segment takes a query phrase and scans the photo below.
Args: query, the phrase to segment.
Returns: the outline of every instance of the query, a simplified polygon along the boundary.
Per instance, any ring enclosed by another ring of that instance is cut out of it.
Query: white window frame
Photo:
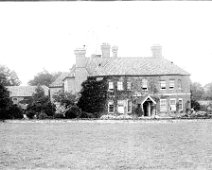
[[[108,113],[115,113],[114,112],[115,108],[114,103],[114,101],[108,101]],[[110,105],[113,105],[113,111],[111,112],[110,111]]]
[[[169,82],[169,89],[172,90],[175,88],[175,80],[174,79],[170,79]]]
[[[131,90],[131,85],[132,83],[131,82],[127,82],[127,90]]]
[[[124,114],[125,112],[124,108],[125,110],[125,100],[117,100],[117,109],[118,113]],[[120,112],[120,108],[118,107],[122,107],[123,111],[122,109],[122,112]]]
[[[142,79],[142,90],[146,90],[147,92],[148,88],[148,80],[146,79]]]
[[[114,90],[114,83],[110,81],[109,84],[108,90]]]
[[[176,98],[171,98],[169,101],[171,111],[176,111]],[[171,104],[171,101],[175,101],[174,104]]]
[[[162,90],[166,90],[166,82],[165,80],[160,80],[160,89]],[[164,85],[165,85],[165,86],[161,86]],[[164,87],[165,87],[165,88],[161,88]]]
[[[117,83],[117,90],[122,91],[123,89],[123,82],[119,81]]]
[[[179,107],[179,111],[183,111],[183,99],[181,98],[178,99]],[[182,102],[182,108],[180,108],[180,99]]]
[[[167,99],[160,99],[160,110],[161,112],[167,112]],[[162,104],[164,104],[163,102],[165,102],[165,105],[163,106]],[[163,107],[164,107],[164,108]],[[162,109],[163,108],[163,109]]]

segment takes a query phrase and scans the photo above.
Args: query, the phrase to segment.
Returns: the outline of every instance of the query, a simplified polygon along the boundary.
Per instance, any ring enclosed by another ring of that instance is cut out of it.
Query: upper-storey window
[[[178,89],[182,89],[182,84],[181,79],[178,79]]]
[[[175,81],[173,80],[169,80],[169,89],[174,89],[175,85]]]
[[[148,81],[146,79],[142,79],[142,89],[144,90],[148,90]]]
[[[112,90],[114,89],[114,85],[113,82],[109,82],[109,88],[107,89]]]
[[[166,81],[165,80],[161,80],[160,83],[161,90],[165,90],[166,88]]]
[[[127,90],[131,90],[131,82],[127,82]]]
[[[119,90],[123,90],[123,82],[117,82],[117,89]]]

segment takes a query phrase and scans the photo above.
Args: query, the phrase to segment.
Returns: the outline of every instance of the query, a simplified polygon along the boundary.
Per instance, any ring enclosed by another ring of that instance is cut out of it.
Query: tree
[[[88,78],[87,80],[82,83],[82,89],[80,93],[81,96],[80,97],[77,105],[85,112],[92,113],[97,117],[99,117],[101,112],[105,109],[106,102],[107,96],[107,84],[105,79],[98,81],[93,78]]]
[[[7,112],[9,109],[9,108],[12,104],[12,102],[9,96],[9,92],[0,82],[0,119],[7,119],[8,117]]]
[[[75,106],[78,100],[78,96],[74,94],[73,94],[70,92],[59,91],[58,93],[57,91],[57,93],[53,95],[53,98],[55,102],[59,102],[59,103],[67,108],[68,107],[70,107]]]
[[[20,81],[15,71],[10,70],[8,67],[1,65],[0,66],[0,83],[5,86],[19,86],[21,82]]]
[[[205,92],[204,98],[207,100],[212,100],[212,83],[208,83],[210,84],[207,84],[204,86]]]
[[[204,98],[204,89],[201,85],[200,83],[194,82],[195,83],[191,83],[191,99],[196,101],[200,100]]]
[[[36,90],[35,88],[35,93],[33,93],[32,98],[32,102],[28,105],[27,110],[27,115],[30,119],[31,118],[36,114],[36,115],[38,118],[41,113],[44,114],[44,113],[48,116],[53,116],[55,111],[55,105],[51,103],[51,102],[48,96],[45,96],[45,93],[42,87],[41,86],[37,86]]]
[[[62,73],[60,72],[50,74],[52,73],[50,73],[46,70],[45,70],[41,72],[39,72],[35,77],[34,75],[34,79],[29,81],[28,84],[32,86],[43,85],[47,85],[45,86],[49,87],[49,85],[55,81],[57,77]]]

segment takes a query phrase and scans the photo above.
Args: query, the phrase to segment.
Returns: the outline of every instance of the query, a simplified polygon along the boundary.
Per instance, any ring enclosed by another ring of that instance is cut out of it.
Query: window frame
[[[111,81],[109,81],[108,84],[108,89],[109,91],[113,91],[114,89],[114,83]],[[112,87],[112,88],[109,87],[113,86]]]
[[[176,100],[177,102],[176,98],[171,98],[169,99],[169,103],[171,110],[172,111],[177,111],[176,110],[176,102],[177,104]],[[175,104],[171,104],[171,101],[175,101]],[[173,110],[172,109],[171,105],[172,107],[173,105],[175,109]]]
[[[167,90],[166,89],[166,86],[167,84],[165,80],[160,80],[160,90]],[[166,85],[164,86],[165,88],[163,89],[162,86],[163,88],[162,84]],[[162,83],[163,82],[165,83]]]
[[[115,109],[114,101],[108,101],[108,113],[114,113]],[[114,111],[110,112],[110,106],[113,105],[113,110]]]
[[[142,79],[142,90],[147,91],[148,91],[148,80],[146,79]],[[144,87],[145,84],[146,87]]]
[[[183,111],[183,98],[179,98],[178,100],[179,106],[179,111]],[[180,108],[180,101],[182,101],[182,105],[181,103],[182,108]]]
[[[127,102],[127,113],[132,113],[132,102],[133,101],[129,100]]]
[[[123,86],[123,82],[122,81],[118,81],[117,84],[117,90],[119,91],[123,91],[124,90]],[[120,89],[120,87],[121,87],[121,88]]]
[[[117,100],[117,112],[121,114],[124,114],[125,112],[125,100]],[[123,113],[119,112],[119,105],[121,107],[122,105],[123,109]],[[120,104],[121,103],[123,104]]]
[[[160,112],[167,112],[167,99],[160,99],[160,108]],[[164,106],[162,105],[162,101],[165,101],[165,105]],[[165,109],[161,109],[163,107],[161,106],[165,107]]]
[[[174,79],[170,79],[169,82],[169,89],[172,90],[175,88],[175,80]],[[172,85],[174,86],[171,86]]]

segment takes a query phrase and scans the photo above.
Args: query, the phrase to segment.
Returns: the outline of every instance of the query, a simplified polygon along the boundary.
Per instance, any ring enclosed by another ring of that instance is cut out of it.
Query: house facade
[[[112,47],[108,44],[105,43],[101,45],[102,55],[93,55],[90,57],[85,56],[86,52],[86,48],[77,49],[74,51],[76,56],[76,65],[73,66],[68,76],[63,79],[63,90],[68,92],[77,93],[81,90],[81,83],[89,77],[97,78],[95,80],[100,80],[103,78],[107,80],[108,87],[107,98],[107,102],[104,113],[107,114],[133,114],[135,113],[139,115],[150,116],[157,114],[163,114],[179,112],[184,112],[188,109],[190,109],[190,74],[180,68],[172,62],[165,59],[162,55],[162,50],[161,46],[154,46],[151,48],[152,52],[152,57],[118,57],[118,49],[116,46]],[[112,56],[109,55],[112,50]]]

